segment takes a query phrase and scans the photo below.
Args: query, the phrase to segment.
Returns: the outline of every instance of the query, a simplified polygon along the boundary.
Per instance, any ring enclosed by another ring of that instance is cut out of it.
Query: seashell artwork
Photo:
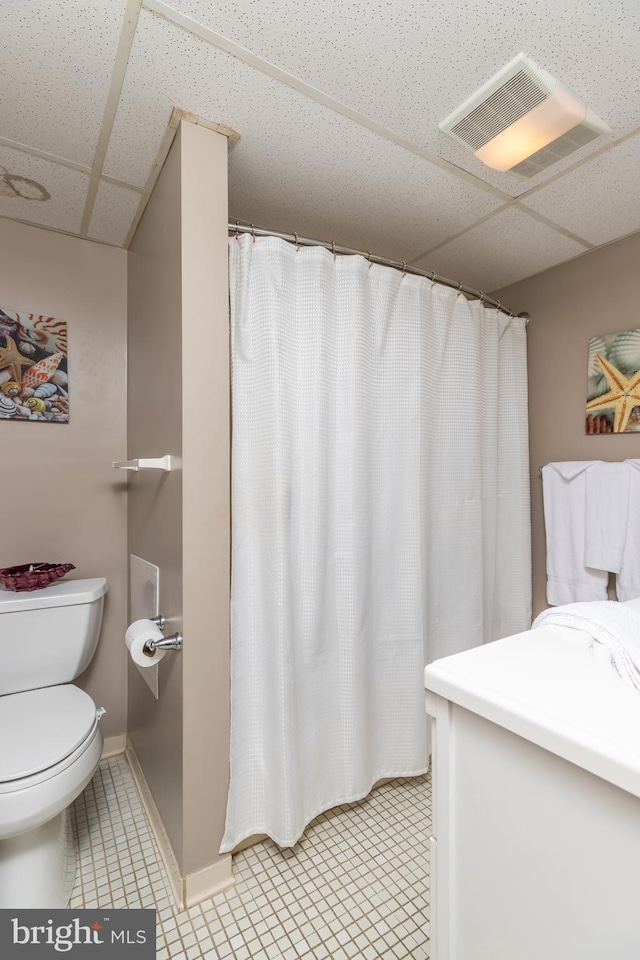
[[[634,329],[616,334],[610,346],[605,354],[606,358],[620,370],[627,377],[632,376],[634,372],[640,370],[640,329]]]
[[[35,389],[34,396],[38,398],[45,399],[51,397],[57,393],[57,388],[55,384],[51,383],[44,383]]]
[[[25,373],[22,379],[22,387],[36,387],[49,381],[55,372],[61,360],[65,356],[61,353],[57,353],[49,356],[35,364]]]
[[[603,336],[593,337],[589,342],[588,375],[588,380],[595,379],[596,382],[603,377],[603,372],[597,359],[597,354],[605,354],[607,349],[605,340]]]
[[[67,348],[67,339],[66,322],[57,320],[54,318],[30,314],[27,322],[21,322],[18,331],[19,338],[26,344],[43,349],[51,353],[62,352],[66,354]]]
[[[69,422],[69,386],[67,360],[67,322],[46,315],[0,308],[0,418],[18,421]]]
[[[0,336],[14,335],[18,327],[18,322],[0,309]]]
[[[2,395],[0,398],[0,418],[11,418],[15,417],[18,407],[14,400],[9,397]]]
[[[14,381],[10,380],[3,383],[0,387],[0,391],[4,394],[11,397],[15,396],[19,393],[21,388],[20,384]]]
[[[590,339],[587,378],[586,434],[640,432],[640,328],[617,333],[601,335]]]

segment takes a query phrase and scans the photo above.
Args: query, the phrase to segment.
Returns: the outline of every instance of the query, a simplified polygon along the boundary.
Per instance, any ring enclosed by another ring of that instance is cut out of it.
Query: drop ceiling
[[[229,153],[229,217],[402,260],[486,290],[497,289],[640,229],[640,101],[637,78],[640,55],[640,4],[635,0],[536,0],[389,0],[383,3],[351,0],[121,0],[0,0],[0,29],[4,47],[0,75],[0,215],[116,246],[126,246],[143,205],[157,160],[170,140],[173,108],[241,134]],[[438,123],[521,50],[560,80],[610,125],[611,131],[529,181],[493,171],[438,130]]]

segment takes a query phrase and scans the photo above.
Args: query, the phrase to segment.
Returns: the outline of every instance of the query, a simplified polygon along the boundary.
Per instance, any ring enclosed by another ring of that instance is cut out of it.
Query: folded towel
[[[547,600],[549,604],[560,605],[580,601],[606,600],[608,575],[604,570],[590,568],[585,565],[586,513],[586,475],[599,461],[572,461],[552,463],[542,467],[544,511],[546,538]]]
[[[628,530],[623,551],[621,569],[616,579],[616,594],[619,601],[626,601],[640,597],[640,460],[626,460],[626,464],[629,468],[630,482],[627,526]]]
[[[586,527],[585,550],[585,567],[617,573],[621,570],[627,530],[630,480],[631,473],[638,473],[626,462],[597,462],[586,471],[585,523]]]
[[[534,621],[532,628],[554,625],[570,627],[587,633],[596,641],[607,647],[611,654],[612,665],[621,678],[640,691],[640,611],[615,601],[577,602],[543,611]]]

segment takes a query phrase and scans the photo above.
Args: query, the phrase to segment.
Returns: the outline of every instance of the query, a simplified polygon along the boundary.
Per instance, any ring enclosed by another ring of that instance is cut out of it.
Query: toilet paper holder
[[[158,640],[149,640],[144,644],[145,649],[152,653],[158,650],[168,650],[181,651],[183,642],[183,636],[178,631],[176,633]]]
[[[183,635],[179,632],[157,640],[150,640],[145,643],[145,649],[152,653],[158,650],[168,650],[181,651],[183,642]],[[160,630],[164,629],[166,619],[162,613],[156,616],[149,618]]]

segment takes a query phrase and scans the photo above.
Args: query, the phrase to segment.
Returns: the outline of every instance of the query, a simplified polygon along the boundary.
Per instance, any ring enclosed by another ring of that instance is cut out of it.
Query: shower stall
[[[257,234],[255,228],[229,239],[233,418],[232,456],[231,721],[231,782],[223,851],[230,851],[250,836],[265,833],[283,847],[295,844],[307,824],[325,809],[364,797],[381,778],[419,776],[428,768],[428,751],[421,672],[429,661],[522,629],[530,624],[529,504],[525,320],[447,283],[361,255],[341,255],[339,249]]]

